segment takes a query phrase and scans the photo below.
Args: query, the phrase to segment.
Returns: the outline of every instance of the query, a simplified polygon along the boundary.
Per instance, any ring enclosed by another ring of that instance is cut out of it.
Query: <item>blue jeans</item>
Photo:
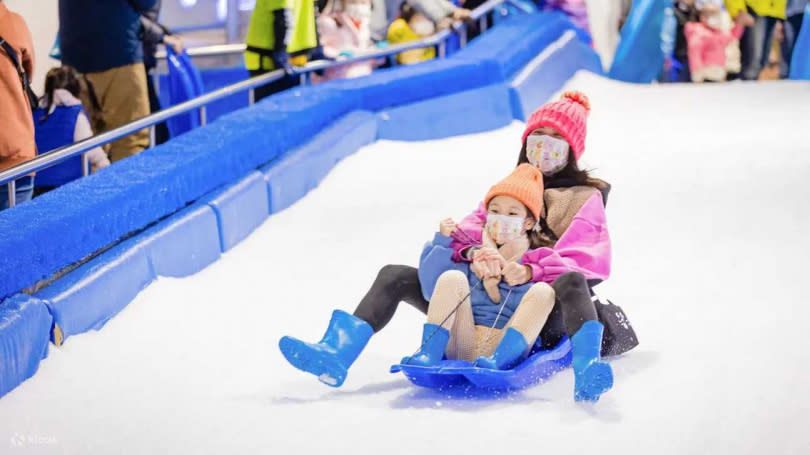
[[[746,28],[740,41],[741,59],[742,68],[741,75],[742,79],[747,80],[754,80],[758,79],[760,72],[767,63],[770,53],[770,45],[772,42],[773,32],[778,19],[771,17],[757,15],[749,7],[749,13],[754,17],[755,21],[754,25]]]
[[[788,78],[791,61],[794,47],[802,26],[803,18],[803,13],[788,17],[786,21],[783,22],[785,34],[785,38],[781,44],[780,78],[784,79]]]
[[[28,201],[32,198],[34,186],[33,183],[33,177],[24,177],[16,180],[16,204],[19,204]],[[7,184],[2,184],[0,187],[0,211],[9,208],[8,188]]]

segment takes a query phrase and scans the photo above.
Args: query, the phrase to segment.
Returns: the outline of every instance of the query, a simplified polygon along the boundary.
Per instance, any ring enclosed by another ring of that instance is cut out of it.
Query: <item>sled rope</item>
[[[487,337],[484,344],[489,344],[494,334],[495,328],[502,314],[502,312],[508,302],[512,292],[512,288],[510,287],[502,305],[501,305],[494,321],[492,325],[489,329]],[[477,358],[473,365],[473,366],[477,366]]]

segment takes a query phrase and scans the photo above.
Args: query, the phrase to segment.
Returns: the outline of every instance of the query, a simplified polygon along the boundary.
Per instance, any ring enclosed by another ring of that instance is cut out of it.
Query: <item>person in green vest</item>
[[[299,78],[293,74],[293,65],[304,66],[309,58],[309,53],[318,47],[315,11],[315,2],[311,0],[257,0],[251,18],[247,33],[245,59],[246,66],[252,78],[277,69],[284,69],[287,75],[281,79],[267,84],[256,89],[255,94],[256,101],[272,94],[296,86]]]

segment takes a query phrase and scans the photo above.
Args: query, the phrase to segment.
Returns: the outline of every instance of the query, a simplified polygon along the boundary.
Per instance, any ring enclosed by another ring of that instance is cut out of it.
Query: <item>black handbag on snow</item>
[[[607,300],[603,303],[596,295],[593,299],[596,309],[599,321],[603,324],[604,328],[602,344],[602,356],[613,356],[625,353],[637,346],[639,342],[635,332],[629,320],[623,310],[618,306]]]
[[[22,89],[28,100],[32,111],[38,109],[38,97],[31,88],[29,78],[23,69],[16,51],[1,35],[0,38],[0,46],[5,52],[15,68],[21,81]]]

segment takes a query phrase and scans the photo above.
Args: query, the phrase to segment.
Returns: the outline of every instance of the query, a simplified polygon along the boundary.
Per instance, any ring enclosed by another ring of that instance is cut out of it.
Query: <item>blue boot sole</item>
[[[575,401],[590,401],[595,402],[599,400],[600,396],[612,387],[613,383],[613,375],[611,366],[604,362],[594,362],[585,369],[579,376],[575,393]]]
[[[310,344],[291,337],[285,336],[279,342],[279,347],[282,353],[288,362],[296,368],[314,375],[323,383],[332,387],[340,387],[343,383],[347,375],[347,370],[337,358],[336,354],[326,351],[322,348],[317,348]]]

